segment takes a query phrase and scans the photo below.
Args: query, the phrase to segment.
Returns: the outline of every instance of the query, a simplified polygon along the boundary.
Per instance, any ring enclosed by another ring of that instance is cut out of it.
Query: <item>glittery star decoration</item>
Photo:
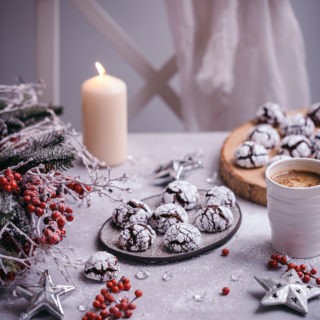
[[[55,317],[59,319],[63,319],[64,315],[60,300],[60,296],[65,294],[75,289],[75,287],[70,285],[54,285],[47,269],[42,274],[40,279],[38,283],[34,284],[28,284],[18,285],[16,288],[16,292],[18,296],[23,297],[31,301],[27,309],[20,319],[26,320],[30,319],[41,311],[46,310]]]
[[[255,278],[260,285],[267,290],[265,295],[261,301],[262,305],[266,306],[279,305],[284,305],[297,311],[304,314],[308,314],[308,300],[312,298],[316,297],[320,295],[320,288],[307,284],[302,283],[300,279],[295,270],[291,269],[282,276],[281,280],[274,280],[270,278],[260,278],[255,276]]]

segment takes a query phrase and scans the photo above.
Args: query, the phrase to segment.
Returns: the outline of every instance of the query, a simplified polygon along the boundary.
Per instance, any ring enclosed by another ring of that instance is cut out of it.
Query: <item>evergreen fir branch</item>
[[[35,105],[25,108],[17,108],[13,110],[6,110],[0,111],[0,118],[5,119],[11,117],[17,118],[18,119],[25,123],[26,126],[39,121],[51,115],[50,110],[54,112],[57,115],[61,115],[63,112],[63,107],[61,106],[40,106]]]
[[[50,132],[40,136],[35,141],[32,147],[35,152],[38,149],[43,148],[52,147],[59,144],[63,142],[65,138],[65,134],[63,130],[57,131],[54,130]]]
[[[6,119],[4,119],[8,129],[8,133],[10,134],[18,131],[25,127],[25,124],[19,119],[11,116]]]

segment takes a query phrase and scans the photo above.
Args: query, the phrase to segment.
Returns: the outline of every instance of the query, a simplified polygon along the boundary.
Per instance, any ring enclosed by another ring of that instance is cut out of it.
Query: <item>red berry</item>
[[[101,315],[97,315],[96,318],[96,320],[102,320],[102,316]]]
[[[287,263],[287,258],[284,256],[282,256],[280,260],[280,262],[283,266],[284,265]]]
[[[103,302],[101,305],[101,309],[103,310],[107,308],[107,307]]]
[[[119,292],[119,287],[117,286],[113,286],[112,288],[112,292],[115,293],[115,294]]]
[[[35,206],[39,206],[40,204],[40,199],[35,197],[32,199],[32,204]]]
[[[65,208],[65,205],[61,203],[58,205],[58,209],[60,212],[64,212]]]
[[[59,241],[59,235],[56,233],[51,233],[48,237],[49,244],[57,244]]]
[[[73,213],[73,211],[70,207],[66,207],[65,212],[69,213]]]
[[[88,319],[85,315],[84,317],[83,315],[82,320],[88,320]]]
[[[41,208],[37,207],[35,210],[35,212],[36,216],[40,217],[44,214],[44,210]]]
[[[46,203],[44,202],[40,202],[40,207],[43,209],[47,208],[46,207]]]
[[[119,282],[118,287],[120,291],[124,290],[124,286],[121,282],[120,284]]]
[[[17,187],[17,183],[16,180],[12,180],[10,181],[10,185],[12,189],[12,190],[16,190],[18,186]]]
[[[119,307],[120,310],[126,310],[128,308],[128,304],[126,303],[121,303]]]
[[[292,263],[289,263],[288,266],[288,270],[292,269],[296,266]]]
[[[131,287],[131,284],[129,283],[125,283],[124,286],[124,290],[129,291]]]
[[[113,314],[118,311],[119,311],[118,308],[117,308],[114,306],[113,306],[109,308],[109,312],[112,314]]]
[[[75,192],[79,194],[81,194],[83,191],[83,187],[82,189],[81,185],[77,184],[74,189]]]
[[[116,319],[117,319],[121,318],[121,314],[122,315],[120,311],[119,310],[117,311],[113,314]]]
[[[104,310],[100,312],[100,314],[103,319],[107,318],[110,314],[110,312],[106,310]]]
[[[131,303],[128,305],[128,309],[132,310],[136,309],[136,305],[134,303]]]
[[[122,282],[123,280],[123,283],[129,283],[131,281],[127,278],[123,278]]]
[[[40,243],[45,244],[47,243],[47,237],[44,235],[42,235],[40,239]]]
[[[302,265],[301,263],[300,268],[302,271],[306,270],[306,267],[303,263]]]
[[[10,181],[14,179],[14,175],[12,173],[7,175],[6,176],[7,180]]]
[[[35,208],[33,205],[29,204],[27,207],[28,212],[30,213],[34,212]]]
[[[222,295],[228,295],[230,291],[231,290],[227,287],[224,287],[222,290]]]
[[[93,307],[97,309],[101,307],[101,303],[97,300],[96,299],[93,303]]]
[[[15,180],[19,181],[19,183],[22,179],[21,180],[21,175],[19,173],[15,172],[14,175]]]
[[[12,189],[11,185],[7,184],[6,184],[3,189],[5,192],[11,192],[12,190]]]
[[[278,262],[275,260],[271,260],[268,262],[268,266],[271,268],[277,268],[278,266]]]
[[[59,217],[57,220],[57,222],[59,226],[59,227],[63,227],[64,226],[66,222],[64,217]]]
[[[128,303],[128,298],[122,298],[120,302],[121,303]]]
[[[114,279],[111,280],[111,281],[113,285],[116,285],[117,283],[118,282]]]
[[[132,316],[132,312],[130,310],[126,310],[125,315],[126,318],[130,318]]]
[[[313,275],[317,274],[317,270],[313,268],[310,270],[311,275],[312,274]]]
[[[275,259],[273,259],[279,262],[281,258],[281,256],[279,255],[275,255]]]
[[[299,268],[301,267],[296,265],[295,268],[296,272],[300,272],[301,269]]]
[[[50,206],[49,206],[52,211],[56,209],[56,204],[54,202],[50,203]]]
[[[89,192],[93,189],[89,186],[85,185],[86,190]]]
[[[97,295],[96,298],[96,300],[100,302],[100,303],[104,303],[105,301],[105,300],[101,295]]]
[[[310,276],[309,275],[305,275],[303,278],[303,282],[308,283],[310,280]]]
[[[317,284],[320,285],[320,278],[317,278],[316,281]]]
[[[56,220],[61,216],[59,211],[54,211],[51,215],[52,219]]]
[[[74,216],[72,214],[68,214],[66,218],[68,222],[69,221],[70,222],[74,220]]]
[[[114,302],[114,297],[113,296],[109,294],[109,295],[106,296],[106,300],[111,303]]]
[[[4,172],[5,176],[6,175],[12,174],[12,170],[10,169],[6,169]]]
[[[297,272],[298,275],[301,279],[303,277],[303,273],[301,272]]]
[[[32,198],[28,195],[24,196],[24,202],[29,203],[30,203],[31,199]]]
[[[101,289],[101,291],[100,291],[102,295],[104,295],[108,292],[107,291],[106,289]]]
[[[46,237],[47,236],[51,233],[52,233],[52,229],[51,231],[49,228],[45,228],[47,229],[44,229],[43,233]]]
[[[136,290],[135,293],[136,298],[137,297],[141,297],[143,294],[141,290]]]
[[[106,286],[111,289],[113,287],[113,283],[110,281],[108,282],[107,282]]]
[[[227,256],[229,254],[229,250],[225,248],[226,249],[222,249],[222,256]]]
[[[5,185],[8,184],[8,180],[4,177],[2,177],[4,176],[0,177],[0,183],[1,185]]]

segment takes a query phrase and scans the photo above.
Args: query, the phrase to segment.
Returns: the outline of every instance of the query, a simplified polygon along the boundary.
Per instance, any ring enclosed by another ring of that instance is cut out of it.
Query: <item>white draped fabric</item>
[[[285,109],[306,107],[310,102],[310,94],[308,78],[305,61],[305,53],[303,37],[289,0],[166,0],[169,23],[173,36],[180,76],[183,120],[187,129],[191,131],[204,130],[220,130],[231,129],[253,117],[258,106],[267,100],[277,102]]]

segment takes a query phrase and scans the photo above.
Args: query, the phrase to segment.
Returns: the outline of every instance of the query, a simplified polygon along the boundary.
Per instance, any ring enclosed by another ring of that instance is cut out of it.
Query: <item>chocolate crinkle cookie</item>
[[[84,273],[87,278],[94,280],[106,282],[117,277],[120,271],[120,266],[117,257],[105,251],[100,251],[92,255],[88,260],[85,265]]]
[[[148,225],[144,223],[134,223],[129,225],[128,225],[120,232],[119,237],[119,242],[121,247],[129,251],[138,252],[144,251],[150,248],[154,242],[156,235],[155,231]]]
[[[170,252],[179,253],[188,252],[197,249],[202,241],[202,237],[200,231],[194,226],[190,224],[183,223],[179,223],[171,226],[166,232],[164,236],[163,242],[164,244]]]
[[[284,138],[281,143],[279,153],[284,155],[288,155],[292,157],[309,157],[312,152],[312,145],[309,139],[306,137],[302,135],[289,135]]]
[[[164,203],[173,203],[177,204],[181,206],[187,210],[193,209],[197,205],[199,198],[198,190],[196,186],[186,181],[177,180],[170,183],[163,192],[162,199]]]
[[[228,188],[224,186],[215,186],[206,192],[206,205],[223,206],[225,206],[231,208],[235,206],[236,202],[236,198],[234,193]]]
[[[319,160],[320,160],[320,150],[318,150],[313,154],[313,158]]]
[[[315,151],[320,150],[320,130],[318,130],[313,134],[311,135],[310,140],[312,144],[313,151]]]
[[[263,146],[256,143],[252,141],[247,141],[242,144],[235,150],[234,155],[235,163],[239,166],[245,168],[257,168],[265,165],[268,161],[268,151]]]
[[[223,206],[213,206],[209,205],[205,208],[199,210],[194,222],[194,223],[201,231],[210,232],[220,232],[225,230],[232,225],[234,219],[232,211],[228,208]]]
[[[171,225],[178,223],[188,223],[189,218],[187,212],[180,206],[172,203],[168,203],[160,206],[155,210],[150,219],[150,225],[151,225],[153,229],[162,234],[164,234]]]
[[[148,223],[151,216],[152,212],[148,205],[138,200],[132,199],[125,204],[118,207],[114,209],[112,218],[114,223],[119,227],[124,228],[128,224],[140,222],[144,223]]]
[[[271,149],[275,147],[279,143],[280,139],[280,137],[276,129],[274,129],[271,125],[267,124],[259,124],[250,130],[247,139],[255,142],[263,146],[267,149]]]
[[[268,161],[267,166],[267,167],[271,165],[271,164],[281,160],[287,160],[292,158],[291,156],[282,154],[281,155],[277,155],[273,157]]]
[[[280,132],[282,136],[295,135],[303,135],[309,137],[313,132],[315,128],[314,124],[311,118],[307,117],[300,113],[294,114],[296,115],[286,117],[281,123],[280,126]]]
[[[267,123],[275,127],[277,127],[281,122],[284,119],[285,115],[278,104],[276,103],[270,102],[266,102],[258,108],[256,115],[256,118],[257,122],[262,123]]]
[[[313,104],[309,107],[307,114],[307,116],[311,118],[315,124],[316,126],[320,126],[320,103],[318,102]]]

